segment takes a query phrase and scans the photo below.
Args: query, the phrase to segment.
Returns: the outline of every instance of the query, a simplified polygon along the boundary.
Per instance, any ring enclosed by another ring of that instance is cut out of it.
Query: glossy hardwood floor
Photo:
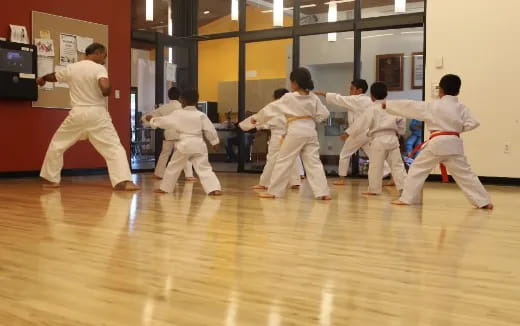
[[[333,189],[333,202],[314,201],[305,188],[280,200],[260,200],[247,188],[257,181],[258,175],[219,174],[226,194],[218,199],[206,197],[198,184],[181,184],[174,195],[154,195],[155,181],[147,174],[135,176],[144,189],[137,194],[112,192],[106,176],[66,178],[60,190],[44,190],[37,179],[0,180],[0,325],[11,326],[40,325],[112,325],[116,326],[147,325],[288,325],[411,326],[520,325],[520,187],[489,187],[497,209],[492,212],[473,209],[454,185],[427,184],[423,207],[393,207],[389,202],[397,195],[391,191],[382,197],[366,198],[359,194],[366,186],[365,180],[353,180],[347,187]]]

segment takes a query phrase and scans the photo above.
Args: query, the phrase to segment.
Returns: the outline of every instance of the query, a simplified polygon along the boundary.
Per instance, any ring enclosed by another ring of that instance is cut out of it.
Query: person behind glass
[[[261,198],[272,198],[281,197],[285,193],[291,177],[291,169],[300,154],[306,170],[308,181],[316,199],[325,200],[331,199],[324,168],[320,159],[320,146],[316,129],[316,123],[321,123],[331,115],[316,94],[310,92],[314,89],[312,77],[308,69],[301,67],[294,70],[290,75],[292,93],[285,94],[280,100],[269,104],[252,117],[251,122],[257,125],[261,125],[282,114],[286,115],[288,122],[287,133],[279,153],[269,187],[266,193],[259,194]]]
[[[238,149],[240,142],[240,135],[239,131],[238,123],[232,123],[229,117],[229,123],[232,127],[232,130],[235,131],[235,135],[227,138],[225,147],[226,151],[226,162],[238,162],[238,157],[235,151],[235,147]],[[255,130],[245,133],[245,148],[249,151],[251,148],[254,137]],[[249,116],[253,113],[249,112],[246,112],[246,116]],[[246,159],[249,160],[249,157]]]
[[[159,179],[163,178],[166,167],[171,156],[174,150],[174,146],[177,135],[175,130],[164,130],[164,138],[160,155],[157,162],[156,168],[154,172],[154,176]],[[168,91],[169,103],[161,105],[161,106],[152,112],[143,116],[143,121],[149,122],[152,118],[156,117],[167,116],[177,110],[182,109],[182,105],[179,101],[180,92],[177,87],[171,87]],[[197,181],[197,180],[193,175],[192,163],[188,161],[184,170],[185,180],[190,182]]]
[[[406,151],[407,155],[410,155],[416,146],[420,145],[422,142],[422,135],[423,137],[422,126],[423,126],[422,122],[415,119],[410,120],[409,129],[411,133],[411,134],[406,141]],[[415,157],[416,153],[413,154],[411,158]]]
[[[259,184],[252,187],[252,189],[267,190],[271,182],[271,179],[280,150],[284,138],[287,130],[287,119],[283,114],[279,114],[278,116],[270,120],[265,124],[257,126],[257,130],[270,130],[271,133],[268,147],[268,151],[265,164],[262,175],[261,175]],[[299,189],[301,184],[300,171],[298,162],[295,162],[291,173],[290,186],[293,189]],[[273,98],[276,101],[289,92],[286,88],[282,88],[274,91]]]

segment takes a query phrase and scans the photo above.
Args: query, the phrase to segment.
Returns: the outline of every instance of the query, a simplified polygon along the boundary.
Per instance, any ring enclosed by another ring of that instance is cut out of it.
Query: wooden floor
[[[62,190],[43,190],[36,179],[0,180],[0,326],[45,325],[115,325],[120,326],[147,325],[250,325],[449,326],[482,325],[491,326],[520,325],[520,187],[489,187],[497,208],[493,213],[473,209],[454,185],[427,184],[424,207],[393,207],[389,203],[396,195],[394,191],[377,198],[364,198],[359,193],[366,188],[366,180],[353,180],[348,187],[334,189],[332,202],[313,201],[305,188],[280,200],[260,200],[247,188],[257,182],[258,175],[220,174],[226,195],[219,200],[204,196],[199,184],[181,185],[175,195],[159,195],[152,193],[156,182],[147,174],[135,177],[144,189],[136,194],[112,192],[105,176],[64,179]]]

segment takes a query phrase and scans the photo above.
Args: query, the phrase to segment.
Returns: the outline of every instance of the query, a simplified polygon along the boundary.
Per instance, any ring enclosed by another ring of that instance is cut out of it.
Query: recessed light
[[[202,13],[206,15],[212,13],[208,10],[207,10]]]

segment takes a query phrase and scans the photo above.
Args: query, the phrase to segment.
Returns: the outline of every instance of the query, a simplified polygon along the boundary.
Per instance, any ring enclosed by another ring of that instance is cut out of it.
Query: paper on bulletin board
[[[38,77],[42,77],[46,75],[50,74],[54,72],[54,57],[38,56]],[[46,90],[52,90],[54,87],[54,83],[48,82],[43,86],[42,85],[41,89]]]
[[[57,88],[69,88],[69,85],[67,83],[57,82],[56,82],[54,86]],[[66,67],[66,66],[61,65],[57,65],[56,67],[55,65],[55,73],[57,73],[67,68]]]
[[[86,48],[89,46],[93,43],[94,43],[94,39],[93,38],[78,36],[76,36],[77,44],[77,48],[78,52],[83,53],[87,52],[86,51]]]
[[[51,34],[49,30],[40,30],[39,35],[40,33],[40,38],[43,39],[51,39]]]
[[[166,63],[166,79],[167,81],[176,82],[176,73],[177,65],[175,64],[170,63]]]
[[[27,30],[25,26],[13,25],[9,25],[11,30],[11,36],[10,41],[18,43],[29,44],[29,36]]]
[[[54,43],[52,39],[46,39],[39,38],[35,39],[35,44],[37,48],[38,56],[54,57],[55,55]]]
[[[72,63],[76,63],[78,60],[76,35],[65,34],[61,33],[60,36],[60,65],[67,65]]]

